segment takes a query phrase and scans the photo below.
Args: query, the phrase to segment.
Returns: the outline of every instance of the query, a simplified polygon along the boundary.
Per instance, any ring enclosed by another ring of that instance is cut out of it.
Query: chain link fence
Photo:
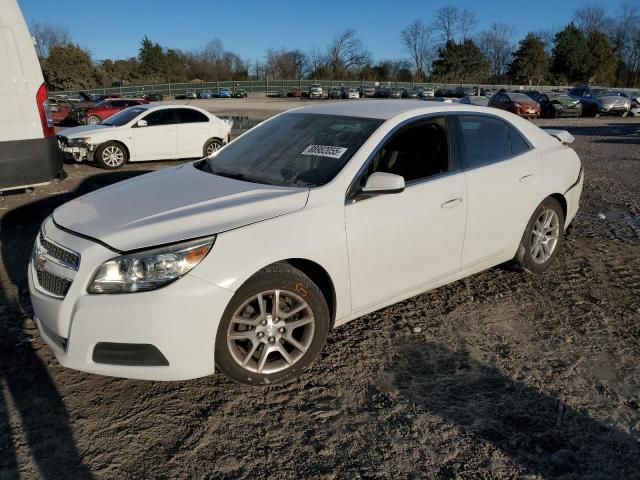
[[[372,86],[378,85],[391,88],[403,88],[454,89],[458,87],[475,87],[479,84],[453,84],[406,82],[388,82],[325,80],[262,80],[230,81],[204,81],[177,83],[166,83],[95,88],[81,90],[89,94],[114,95],[138,97],[144,94],[160,94],[166,97],[182,96],[190,92],[210,91],[216,95],[221,88],[227,88],[231,90],[244,89],[251,96],[286,96],[288,92],[298,89],[303,92],[308,92],[310,86],[316,84],[321,85],[325,93],[333,87],[345,86],[349,87]],[[566,89],[567,85],[514,85],[480,84],[480,88],[489,88],[497,90],[503,88],[510,90],[545,90]],[[50,91],[51,95],[62,95],[73,96],[78,94],[79,90]]]

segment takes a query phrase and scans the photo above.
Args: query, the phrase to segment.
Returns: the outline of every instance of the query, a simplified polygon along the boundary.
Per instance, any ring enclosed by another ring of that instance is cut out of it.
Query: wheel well
[[[334,285],[327,271],[320,265],[310,260],[299,258],[292,258],[284,261],[294,267],[306,274],[318,287],[324,296],[330,311],[331,327],[332,328],[335,321],[336,305],[336,297]]]
[[[567,203],[565,198],[562,194],[556,193],[549,196],[553,198],[559,202],[562,208],[564,217],[566,221],[567,211]]]

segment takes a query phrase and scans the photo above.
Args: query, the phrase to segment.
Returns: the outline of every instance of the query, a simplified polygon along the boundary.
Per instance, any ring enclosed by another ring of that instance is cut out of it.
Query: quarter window
[[[531,148],[528,143],[524,138],[521,133],[517,131],[514,127],[510,126],[508,127],[509,133],[509,137],[511,146],[511,150],[512,156],[517,156],[527,151]]]

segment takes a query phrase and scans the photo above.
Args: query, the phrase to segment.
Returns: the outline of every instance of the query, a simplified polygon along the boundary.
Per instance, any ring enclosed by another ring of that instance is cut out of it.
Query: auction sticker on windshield
[[[319,145],[310,145],[300,154],[305,155],[321,156],[339,159],[348,149],[344,147],[329,146]]]

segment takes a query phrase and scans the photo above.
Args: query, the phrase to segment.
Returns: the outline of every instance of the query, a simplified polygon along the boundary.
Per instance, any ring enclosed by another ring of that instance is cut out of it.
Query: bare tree
[[[31,34],[34,38],[36,43],[36,51],[39,58],[47,58],[51,49],[56,46],[61,46],[71,44],[71,37],[69,31],[65,28],[57,25],[46,23],[35,22],[30,25]]]
[[[460,17],[460,11],[458,7],[451,5],[447,5],[442,7],[435,12],[433,24],[433,29],[440,33],[441,39],[443,43],[446,43],[454,40]]]
[[[588,4],[576,11],[574,15],[574,21],[577,27],[587,35],[595,31],[599,31],[604,33],[607,29],[610,19],[608,18],[604,9],[601,5],[593,3],[592,4]]]
[[[456,26],[459,36],[459,41],[461,44],[465,40],[471,37],[471,35],[475,28],[477,24],[477,19],[475,14],[471,10],[465,9],[459,13],[458,17],[458,21]]]
[[[403,46],[412,59],[414,67],[414,78],[421,80],[426,79],[430,69],[430,64],[433,59],[433,55],[436,49],[431,47],[432,39],[432,30],[417,19],[403,30],[400,35]]]
[[[514,34],[514,28],[508,24],[494,22],[487,31],[482,32],[479,37],[479,46],[485,56],[490,60],[492,75],[495,79],[499,79],[504,76],[507,72],[510,61],[511,54],[514,49],[512,38]]]
[[[266,53],[266,65],[268,74],[273,78],[284,79],[300,79],[305,75],[308,63],[305,54],[299,50],[287,51],[283,49],[278,50],[272,49],[268,49]]]
[[[327,63],[331,74],[336,78],[342,74],[353,71],[363,66],[369,62],[370,58],[370,54],[364,47],[360,39],[356,37],[356,31],[349,29],[336,36],[328,47],[327,54]]]

